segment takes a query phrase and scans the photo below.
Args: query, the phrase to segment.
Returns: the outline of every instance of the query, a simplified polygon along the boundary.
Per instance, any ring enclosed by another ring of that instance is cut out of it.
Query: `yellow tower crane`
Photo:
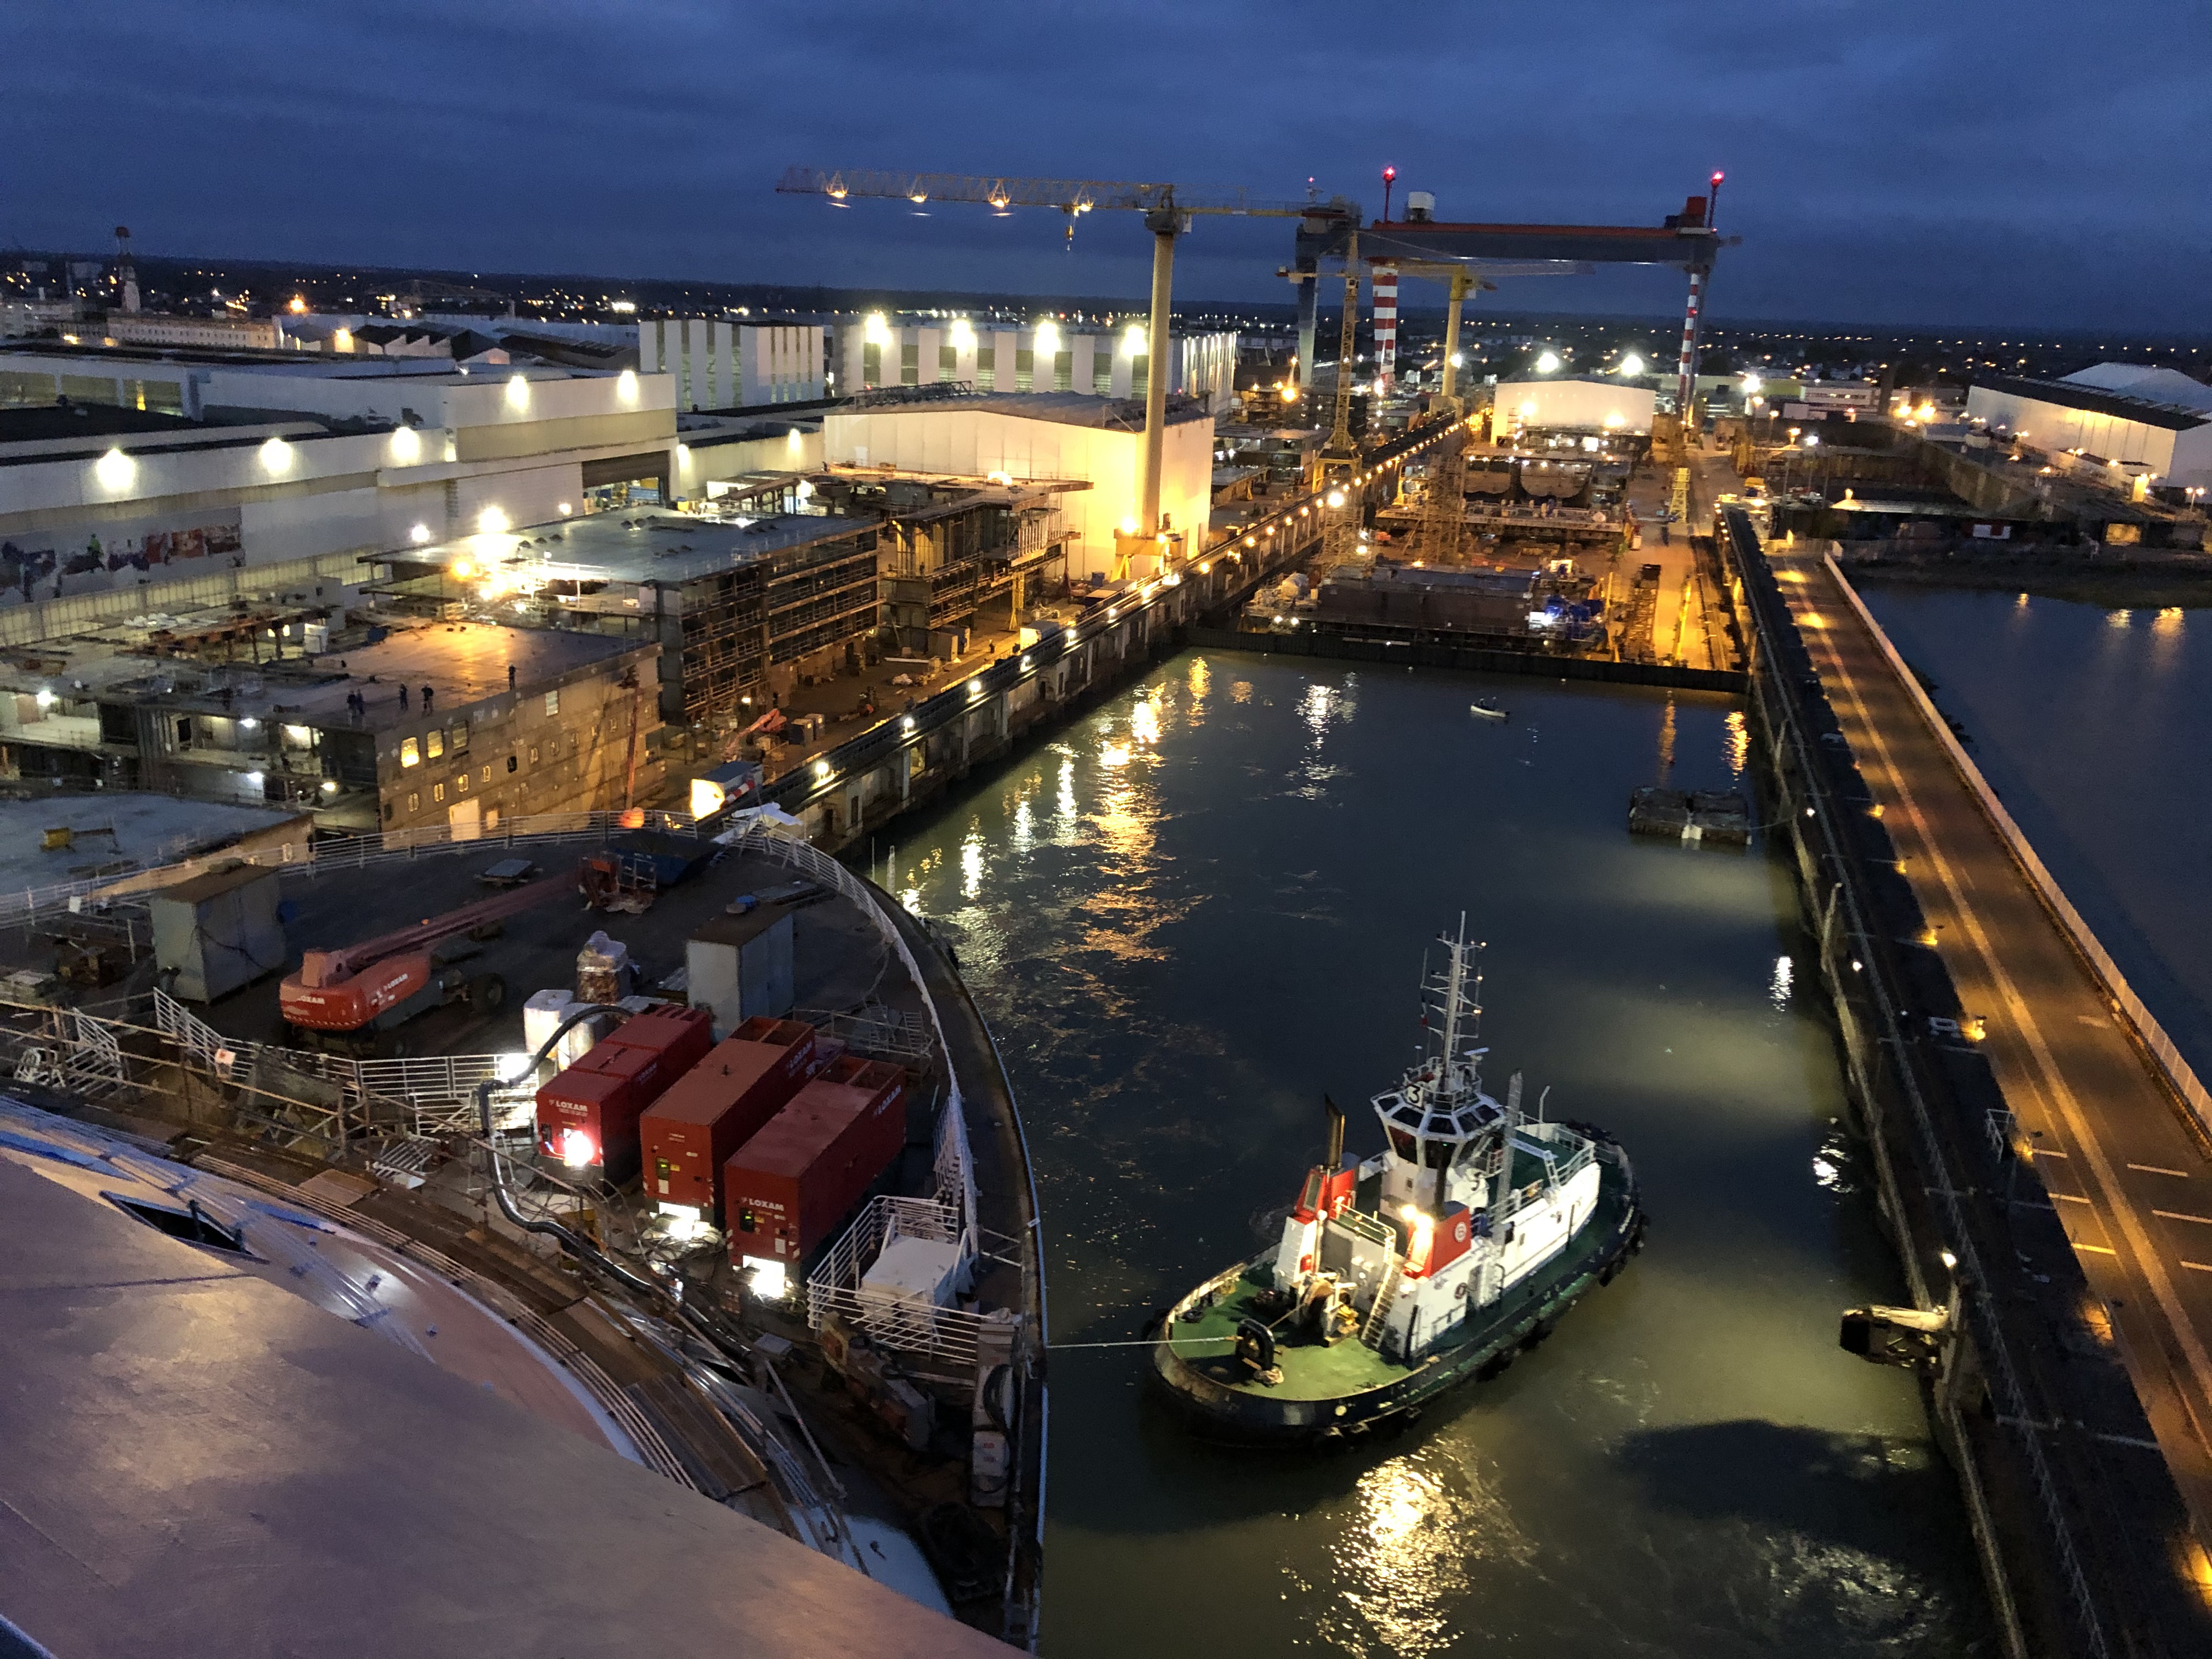
[[[1331,216],[1328,206],[1257,199],[1240,190],[1195,190],[1170,184],[978,176],[849,169],[837,172],[793,167],[778,181],[778,192],[822,196],[840,203],[855,198],[975,204],[1003,213],[1023,207],[1057,209],[1066,215],[1071,239],[1077,216],[1097,210],[1139,211],[1155,239],[1151,295],[1145,430],[1137,512],[1137,540],[1155,541],[1164,534],[1160,512],[1174,244],[1196,216],[1316,218]]]

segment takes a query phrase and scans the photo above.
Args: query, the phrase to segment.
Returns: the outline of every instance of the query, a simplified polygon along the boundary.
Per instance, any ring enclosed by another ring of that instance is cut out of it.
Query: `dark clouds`
[[[1309,175],[1379,207],[1376,171],[1387,160],[1450,216],[1649,223],[1724,166],[1723,228],[1742,234],[1714,290],[1718,315],[2198,328],[2212,269],[2210,10],[2199,0],[1626,0],[1376,6],[1223,0],[963,0],[954,5],[505,0],[66,4],[20,0],[0,14],[0,137],[10,159],[0,241],[94,248],[122,222],[148,250],[499,269],[1140,295],[1146,249],[1134,222],[1094,214],[1065,257],[1054,215],[910,214],[894,203],[841,210],[769,193],[788,162],[1228,183],[1293,198]],[[1283,228],[1214,222],[1184,246],[1177,290],[1186,296],[1282,298]],[[1679,281],[1644,272],[1514,286],[1500,301],[1542,308],[1672,309]]]

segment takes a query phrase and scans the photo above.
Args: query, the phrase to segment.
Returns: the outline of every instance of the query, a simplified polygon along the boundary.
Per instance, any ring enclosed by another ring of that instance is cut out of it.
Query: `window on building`
[[[403,767],[412,767],[420,763],[421,757],[416,739],[411,738],[402,740],[400,747],[400,763]]]
[[[996,346],[978,346],[976,352],[976,382],[979,390],[988,391],[995,389]]]
[[[557,689],[544,693],[544,713],[549,716],[556,715],[559,711],[559,692]]]
[[[470,778],[468,772],[465,769],[459,773],[455,781],[456,787],[459,792],[465,793],[469,787]]]
[[[381,805],[381,816],[384,821],[390,822],[395,815],[395,807],[392,802],[386,801]]]
[[[862,380],[864,388],[879,386],[882,380],[882,350],[879,343],[869,343],[864,344],[862,353]]]
[[[456,755],[467,753],[469,746],[469,729],[466,721],[456,723],[449,731],[449,744],[452,752]]]
[[[433,791],[433,798],[434,802],[443,803],[446,794],[446,786],[442,781],[434,785]]]
[[[488,785],[492,780],[492,768],[487,764],[480,769],[479,783]],[[511,757],[509,762],[510,769],[513,763]]]
[[[445,751],[444,732],[434,729],[426,734],[425,740],[428,757],[434,758],[441,757]]]
[[[913,342],[901,344],[901,384],[909,386],[918,384],[919,362],[919,344]]]
[[[1034,389],[1035,352],[1031,349],[1018,348],[1016,351],[1015,374],[1016,379],[1015,390],[1019,392],[1028,392]]]
[[[1054,356],[1054,391],[1066,392],[1073,390],[1073,351],[1062,349]]]
[[[940,345],[939,352],[939,368],[938,379],[941,381],[950,381],[957,378],[958,352],[956,347],[950,345]]]
[[[410,792],[407,799],[407,811],[411,814],[419,811],[421,798],[419,792]]]
[[[532,745],[529,752],[529,757],[532,763],[535,764],[538,763],[540,756],[540,751],[538,746]]]
[[[511,774],[516,771],[519,767],[519,758],[511,753],[507,758],[506,764],[506,770]]]

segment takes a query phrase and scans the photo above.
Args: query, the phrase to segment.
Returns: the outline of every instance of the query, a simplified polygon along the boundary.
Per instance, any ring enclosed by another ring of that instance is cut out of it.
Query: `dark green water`
[[[1488,946],[1486,1030],[1494,1089],[1520,1068],[1556,1114],[1607,1124],[1633,1154],[1654,1222],[1647,1253],[1502,1378],[1451,1397],[1399,1441],[1332,1457],[1231,1455],[1189,1441],[1140,1389],[1141,1347],[1060,1348],[1053,1356],[1045,1651],[1053,1659],[1306,1650],[1364,1655],[1949,1655],[1987,1649],[1980,1588],[1952,1480],[1932,1451],[1913,1383],[1837,1351],[1837,1310],[1900,1292],[1845,1139],[1832,1040],[1791,984],[1799,945],[1787,875],[1761,853],[1696,852],[1626,835],[1626,793],[1670,761],[1677,787],[1728,787],[1742,750],[1724,700],[1184,655],[901,843],[892,886],[954,935],[1023,1102],[1047,1224],[1052,1339],[1058,1345],[1133,1339],[1152,1309],[1257,1246],[1322,1146],[1323,1091],[1353,1108],[1352,1148],[1380,1144],[1366,1097],[1394,1082],[1420,1037],[1414,991],[1425,945],[1464,910]],[[1504,726],[1473,720],[1468,702],[1494,692],[1514,715]]]

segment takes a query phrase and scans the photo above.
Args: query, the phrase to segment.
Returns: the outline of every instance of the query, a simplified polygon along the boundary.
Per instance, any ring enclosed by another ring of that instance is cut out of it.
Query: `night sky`
[[[2202,0],[1581,0],[1580,3],[1323,5],[1300,0],[960,0],[954,5],[594,0],[19,0],[0,10],[0,127],[8,156],[0,245],[102,251],[112,224],[130,223],[142,251],[477,269],[1139,296],[1147,246],[1133,215],[1092,214],[1064,255],[1059,216],[872,204],[845,210],[771,193],[789,163],[1237,185],[1296,200],[1309,178],[1379,210],[1381,166],[1437,194],[1441,218],[1653,223],[1723,167],[1722,227],[1745,240],[1723,258],[1711,301],[1717,317],[2204,330],[2212,279],[2212,9]],[[1287,226],[1204,222],[1180,253],[1178,298],[1286,299]],[[1675,311],[1680,276],[1639,270],[1516,283],[1498,301],[1543,310]]]

